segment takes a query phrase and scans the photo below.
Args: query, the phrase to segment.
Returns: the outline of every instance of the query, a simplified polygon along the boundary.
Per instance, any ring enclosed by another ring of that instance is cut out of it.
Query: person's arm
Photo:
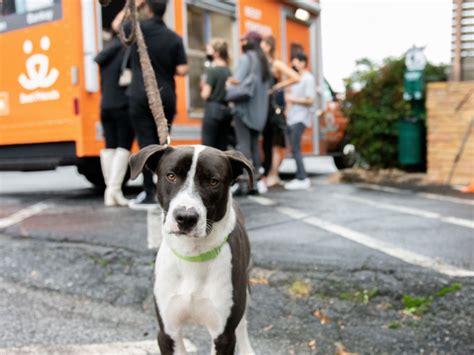
[[[128,7],[126,10],[122,9],[116,16],[112,22],[111,25],[112,30],[116,32],[117,33],[119,32],[120,26],[124,18],[129,12]],[[136,5],[137,9],[140,9],[145,4],[145,0],[136,0]]]
[[[232,85],[236,85],[238,84],[248,76],[251,69],[250,66],[250,60],[249,55],[243,55],[239,60],[237,67],[237,68],[233,77],[228,78],[227,83],[227,84]]]
[[[283,62],[279,60],[275,60],[273,63],[273,66],[277,72],[281,75],[286,77],[286,80],[283,80],[274,85],[271,90],[274,91],[280,90],[290,86],[300,81],[300,76],[298,73]]]
[[[189,71],[189,67],[187,63],[187,58],[182,40],[180,37],[179,40],[176,45],[176,56],[175,54],[176,61],[175,74],[179,76],[183,76],[187,75]]]
[[[189,70],[189,66],[186,64],[181,64],[183,65],[179,65],[176,67],[176,71],[175,74],[179,76],[186,76],[188,74]]]
[[[106,64],[113,58],[117,55],[122,47],[120,42],[118,39],[114,39],[101,51],[100,51],[94,59],[96,63],[100,66],[102,66]]]
[[[207,83],[204,83],[201,89],[201,98],[206,101],[210,96],[212,90],[211,86]]]
[[[307,106],[311,106],[314,104],[315,100],[315,93],[316,89],[315,86],[314,79],[310,78],[311,79],[307,79],[304,81],[305,89],[304,87],[305,96],[301,97],[296,97],[289,95],[285,96],[285,99],[287,103],[292,104],[298,104]]]
[[[210,96],[212,91],[212,88],[215,84],[215,77],[213,72],[212,69],[208,69],[206,75],[206,80],[202,83],[201,90],[201,97],[203,100],[207,100]]]

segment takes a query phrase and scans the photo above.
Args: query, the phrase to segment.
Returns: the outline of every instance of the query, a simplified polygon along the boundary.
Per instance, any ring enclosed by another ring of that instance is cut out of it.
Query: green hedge
[[[349,119],[348,135],[351,143],[355,145],[363,161],[374,168],[398,167],[398,122],[400,118],[410,116],[410,105],[403,100],[403,78],[405,57],[399,59],[387,58],[380,66],[367,59],[357,60],[358,70],[345,80],[346,86],[346,97],[343,103],[343,109],[345,114]],[[428,63],[425,72],[426,81],[445,81],[447,77],[445,65],[436,66]]]

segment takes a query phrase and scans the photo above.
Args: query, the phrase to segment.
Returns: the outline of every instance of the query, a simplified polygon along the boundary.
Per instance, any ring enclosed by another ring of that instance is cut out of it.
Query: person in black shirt
[[[134,136],[132,127],[128,111],[128,99],[125,93],[126,88],[119,85],[119,80],[126,51],[117,36],[113,35],[112,39],[100,53],[96,56],[95,60],[99,66],[100,70],[101,84],[101,122],[103,127],[105,139],[105,149],[101,150],[100,155],[101,167],[105,182],[107,187],[104,194],[104,204],[107,206],[127,206],[129,201],[124,197],[121,189],[124,177],[128,168],[128,160]]]
[[[145,0],[145,14],[148,18],[139,22],[140,24],[151,61],[159,86],[164,112],[170,128],[176,111],[175,75],[185,76],[188,72],[187,59],[182,39],[165,25],[163,18],[167,5],[167,0]],[[127,92],[129,98],[130,116],[141,148],[154,144],[159,144],[156,124],[150,110],[145,90],[139,58],[136,44],[133,44],[130,61],[132,73],[132,81]],[[138,195],[136,199],[130,201],[129,207],[133,209],[156,209],[156,187],[153,181],[153,173],[145,169],[143,173],[144,181],[144,191]],[[120,15],[114,22],[112,26],[117,29],[121,21]],[[141,6],[143,2],[137,1],[137,6]],[[130,26],[124,30],[130,33]]]
[[[226,89],[226,81],[231,76],[231,72],[228,66],[228,59],[229,59],[227,43],[221,39],[214,39],[207,47],[207,53],[212,59],[211,65],[206,72],[206,78],[201,87],[201,97],[206,100],[202,131],[202,144],[222,150],[227,150],[227,136],[230,126],[230,113],[225,101]]]

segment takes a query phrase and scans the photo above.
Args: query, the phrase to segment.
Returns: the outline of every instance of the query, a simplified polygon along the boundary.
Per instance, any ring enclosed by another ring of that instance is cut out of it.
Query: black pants
[[[262,164],[264,171],[264,176],[268,176],[269,172],[271,168],[273,156],[273,133],[274,129],[273,129],[271,117],[270,118],[271,112],[272,107],[269,107],[267,120],[266,124],[262,133],[263,139],[263,146],[264,158]]]
[[[157,127],[150,109],[147,102],[143,102],[142,100],[137,100],[130,98],[129,108],[130,116],[140,148],[143,148],[149,145],[155,144],[159,144],[159,139],[157,131]],[[156,187],[153,181],[153,173],[145,168],[143,172],[144,182],[144,189],[147,195],[154,195],[156,192]],[[169,129],[170,127],[175,114],[175,108],[169,106],[164,106],[164,112],[168,121]]]
[[[225,108],[223,104],[207,102],[205,108],[206,108],[203,121],[202,130],[202,144],[211,147],[222,150],[227,150],[229,142],[228,135],[229,135],[230,125],[229,113],[223,111]],[[219,109],[216,109],[212,106],[216,104]],[[222,109],[222,112],[219,110]]]
[[[134,133],[129,114],[128,107],[126,106],[121,108],[101,109],[101,122],[103,127],[106,147],[111,149],[122,148],[130,150],[134,137]]]

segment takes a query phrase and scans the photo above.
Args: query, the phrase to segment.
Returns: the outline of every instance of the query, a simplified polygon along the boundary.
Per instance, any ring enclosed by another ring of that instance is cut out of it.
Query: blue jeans
[[[295,123],[297,124],[289,125],[288,128],[289,140],[290,140],[292,152],[293,157],[296,163],[297,170],[296,175],[296,179],[303,180],[307,177],[304,166],[301,151],[301,142],[303,134],[306,126],[302,123]]]

